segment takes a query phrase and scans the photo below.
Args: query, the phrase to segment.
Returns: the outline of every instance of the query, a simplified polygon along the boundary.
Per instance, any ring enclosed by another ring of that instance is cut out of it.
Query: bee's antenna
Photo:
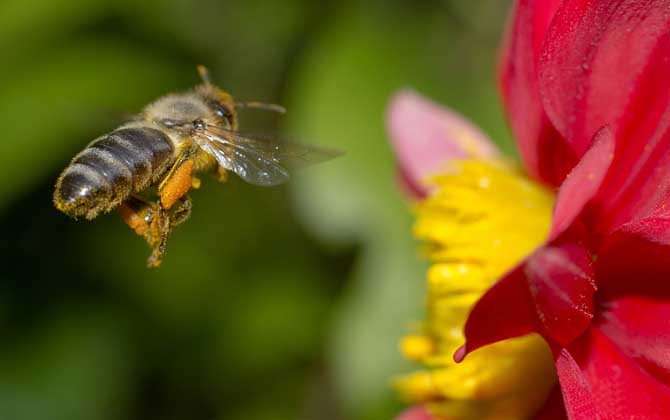
[[[250,102],[236,102],[235,105],[236,108],[249,108],[266,110],[282,114],[286,114],[286,109],[279,105],[252,101]]]
[[[202,65],[198,65],[197,68],[199,75],[205,85],[209,85],[213,84],[211,82],[209,70],[206,67]]]

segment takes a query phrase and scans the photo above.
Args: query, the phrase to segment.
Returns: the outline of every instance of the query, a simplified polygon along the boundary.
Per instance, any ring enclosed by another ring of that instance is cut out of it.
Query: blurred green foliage
[[[342,1],[273,0],[219,1],[3,0],[0,4],[0,177],[0,225],[3,237],[0,248],[0,419],[390,419],[402,406],[388,385],[392,376],[411,368],[397,353],[397,341],[421,315],[423,269],[410,233],[412,219],[409,207],[395,186],[393,161],[384,130],[384,109],[394,90],[409,86],[468,115],[508,151],[511,144],[498,107],[493,78],[495,53],[507,1]],[[285,187],[264,190],[233,180],[223,187],[210,178],[193,195],[194,217],[173,234],[165,264],[158,271],[143,268],[148,248],[112,214],[90,222],[73,222],[51,207],[52,183],[66,163],[85,144],[164,92],[186,89],[197,82],[195,64],[208,64],[219,84],[239,98],[272,101],[286,105],[290,112],[282,119],[249,111],[242,116],[243,125],[346,150],[346,156],[300,173]]]

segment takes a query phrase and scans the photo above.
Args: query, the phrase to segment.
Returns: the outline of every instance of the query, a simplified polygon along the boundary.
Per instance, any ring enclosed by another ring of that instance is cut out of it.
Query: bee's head
[[[237,115],[232,97],[226,92],[214,87],[216,91],[209,95],[205,96],[205,101],[211,113],[221,126],[228,129],[236,129],[237,125]]]
[[[235,102],[230,94],[211,83],[207,69],[199,65],[198,71],[202,79],[203,83],[197,86],[194,91],[181,94],[166,95],[145,108],[144,117],[158,123],[163,127],[178,136],[189,135],[193,129],[200,129],[209,125],[215,126],[229,130],[238,130],[237,108],[252,108],[263,109],[281,113],[285,112],[284,108],[278,105],[258,102]]]
[[[212,83],[208,71],[204,66],[200,65],[198,71],[203,82],[201,85],[196,88],[196,92],[201,96],[207,105],[211,113],[224,128],[232,129],[236,129],[237,125],[237,116],[235,108],[235,103],[233,97],[227,92],[221,89]]]
[[[143,112],[145,119],[156,122],[166,131],[177,137],[191,136],[194,130],[200,130],[208,126],[215,126],[234,131],[237,127],[237,117],[234,100],[231,95],[211,83],[204,67],[199,67],[199,71],[204,83],[196,87],[194,91],[177,94],[171,94],[160,98],[145,108]]]

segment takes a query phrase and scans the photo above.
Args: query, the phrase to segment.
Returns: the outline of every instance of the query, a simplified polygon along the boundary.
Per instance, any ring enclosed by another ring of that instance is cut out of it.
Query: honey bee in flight
[[[312,164],[335,157],[337,152],[284,142],[277,139],[250,136],[238,132],[237,109],[247,107],[263,108],[283,112],[283,108],[268,104],[235,102],[231,95],[211,83],[207,70],[202,65],[197,68],[203,82],[190,91],[165,95],[147,106],[129,122],[93,141],[73,159],[57,180],[53,199],[56,208],[71,217],[91,219],[117,208],[124,221],[139,235],[145,239],[152,251],[147,263],[150,268],[159,266],[163,257],[167,240],[173,228],[188,219],[191,213],[190,188],[199,188],[200,180],[194,174],[212,170],[221,182],[226,180],[228,171],[235,173],[246,182],[262,186],[274,186],[290,179],[286,164]]]

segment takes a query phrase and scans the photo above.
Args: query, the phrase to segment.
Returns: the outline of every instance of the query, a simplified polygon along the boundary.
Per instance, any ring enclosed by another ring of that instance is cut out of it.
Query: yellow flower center
[[[472,160],[456,163],[449,173],[433,178],[438,190],[417,206],[417,220],[414,230],[415,236],[426,244],[427,255],[434,262],[427,275],[427,315],[420,331],[403,339],[401,347],[406,357],[422,363],[427,369],[399,378],[395,385],[408,400],[425,404],[437,417],[452,419],[523,419],[531,417],[543,403],[556,380],[551,352],[544,341],[534,334],[497,343],[475,351],[458,365],[452,359],[453,352],[464,342],[463,327],[473,305],[494,282],[542,243],[549,231],[554,194],[523,175],[519,170],[504,163]]]

